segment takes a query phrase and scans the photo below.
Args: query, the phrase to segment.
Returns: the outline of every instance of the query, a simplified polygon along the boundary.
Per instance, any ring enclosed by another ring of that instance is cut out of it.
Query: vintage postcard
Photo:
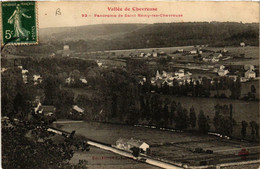
[[[197,169],[207,168],[214,169],[260,169],[259,122],[259,2],[159,1],[91,1],[2,1],[1,6],[1,143],[1,167],[5,169],[57,169],[84,168],[121,169],[135,169],[178,168]]]

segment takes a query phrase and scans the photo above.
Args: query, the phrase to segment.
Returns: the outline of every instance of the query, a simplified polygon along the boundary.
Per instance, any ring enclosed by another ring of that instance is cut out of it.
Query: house
[[[42,77],[39,75],[33,75],[34,86],[35,85],[42,83]]]
[[[179,76],[177,77],[181,78],[185,76],[184,71],[184,69],[179,69],[179,71],[175,72],[175,76]]]
[[[256,74],[253,70],[249,70],[245,72],[245,78],[249,79],[254,78],[256,78]]]
[[[38,103],[37,107],[34,109],[36,114],[41,114],[47,116],[53,116],[56,110],[56,107],[55,107],[51,105],[43,105],[40,103]]]
[[[100,67],[101,67],[103,63],[97,60],[96,61],[96,62],[99,68]]]
[[[24,83],[27,84],[28,82],[28,76],[24,74],[23,73],[22,78]]]
[[[183,53],[184,51],[184,49],[177,49],[178,54],[179,53]]]
[[[145,53],[140,53],[140,57],[144,57],[145,55]]]
[[[215,62],[219,62],[219,58],[212,57],[214,58],[210,61],[214,63]]]
[[[56,54],[54,53],[52,53],[48,56],[52,58],[55,57]]]
[[[245,42],[241,42],[240,45],[241,47],[245,47]]]
[[[223,65],[221,65],[219,69],[223,70],[224,68],[225,70],[225,66]]]
[[[151,53],[147,53],[146,56],[147,57],[151,57],[152,54]]]
[[[84,109],[81,108],[76,105],[75,104],[72,108],[71,112],[70,113],[70,114],[79,115],[83,115],[84,113]]]
[[[224,48],[225,49],[221,50],[221,53],[227,53],[228,51],[228,50]]]
[[[128,144],[127,143],[128,139],[119,138],[116,142],[116,146],[118,149],[127,150],[128,148]]]
[[[225,76],[230,72],[227,70],[221,69],[218,71],[218,75],[221,76]]]
[[[79,79],[82,83],[87,84],[87,80],[85,78],[81,78]]]
[[[205,62],[211,62],[213,60],[209,58],[203,58],[202,60]]]
[[[2,73],[8,70],[7,68],[2,67],[1,69],[1,73]]]
[[[24,69],[22,69],[22,74],[24,74],[28,73],[28,70]]]
[[[131,138],[132,139],[123,139],[121,138],[116,141],[116,146],[119,150],[120,149],[132,152],[132,148],[138,148],[142,151],[141,152],[145,153],[149,153],[150,149],[150,146],[146,143],[142,141]]]
[[[158,70],[157,70],[155,79],[158,80],[158,79],[162,79],[162,77],[159,72]]]
[[[64,51],[69,50],[69,45],[64,45],[63,48]]]
[[[197,54],[197,50],[192,50],[188,53],[193,54]]]
[[[157,57],[158,56],[157,52],[153,52],[152,55],[152,57]]]
[[[68,77],[65,81],[66,84],[70,84],[74,82],[75,81],[74,78]]]

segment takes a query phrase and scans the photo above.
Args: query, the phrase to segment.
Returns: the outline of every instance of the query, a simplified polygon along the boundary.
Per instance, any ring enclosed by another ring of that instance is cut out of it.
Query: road
[[[87,144],[94,146],[101,149],[115,153],[128,158],[141,162],[144,162],[148,164],[162,168],[173,169],[182,169],[183,167],[177,165],[162,161],[154,159],[150,157],[145,156],[141,156],[141,157],[143,160],[141,161],[139,160],[140,158],[137,158],[133,156],[130,152],[123,151],[108,145],[105,145],[101,143],[98,143],[92,140],[89,140],[87,137]],[[54,132],[57,134],[62,135],[63,133],[67,135],[68,135],[71,133],[64,131],[51,127],[52,128],[48,128],[48,131]]]
[[[88,144],[102,149],[105,150],[110,151],[117,154],[122,155],[122,156],[130,158],[134,160],[139,160],[135,158],[132,154],[115,148],[104,145],[91,141],[87,141]],[[172,169],[181,169],[184,167],[180,167],[173,164],[168,163],[154,159],[147,157],[144,156],[141,158],[145,159],[145,163],[149,163],[148,164],[163,168]]]

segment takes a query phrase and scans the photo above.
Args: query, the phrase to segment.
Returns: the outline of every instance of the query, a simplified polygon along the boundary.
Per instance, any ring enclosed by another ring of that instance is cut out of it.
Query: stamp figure
[[[9,43],[10,44],[18,45],[31,44],[36,44],[38,43],[37,30],[37,16],[35,2],[3,2],[2,5],[2,26],[3,44]]]

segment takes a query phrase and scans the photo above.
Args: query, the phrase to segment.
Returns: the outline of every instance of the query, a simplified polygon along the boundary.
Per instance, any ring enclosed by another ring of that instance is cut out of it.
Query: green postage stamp
[[[2,23],[2,45],[8,44],[19,45],[23,45],[38,44],[37,13],[36,1],[10,1],[8,2],[2,2],[1,8],[2,12],[1,11]]]

